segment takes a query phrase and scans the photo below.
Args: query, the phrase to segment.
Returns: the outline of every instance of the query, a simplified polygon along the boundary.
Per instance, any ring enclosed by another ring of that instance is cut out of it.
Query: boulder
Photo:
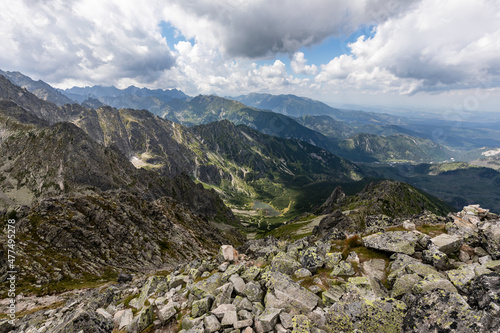
[[[482,247],[487,251],[494,260],[500,259],[500,221],[490,222],[486,223],[480,227],[480,235],[482,243]]]
[[[493,272],[488,274],[480,276],[474,279],[471,283],[469,291],[469,296],[468,300],[471,305],[480,309],[487,309],[493,304],[500,306],[500,273]]]
[[[231,310],[226,312],[225,312],[221,322],[221,325],[224,327],[232,327],[238,320],[236,311]]]
[[[258,318],[265,333],[266,332],[272,331],[277,323],[279,314],[281,313],[282,309],[272,308],[266,308],[264,311]]]
[[[406,309],[406,305],[402,302],[389,298],[387,299],[381,299],[369,300],[363,299],[352,302],[339,301],[330,307],[326,314],[326,324],[328,331],[335,332],[401,332]]]
[[[475,269],[481,265],[477,264],[471,264],[469,265],[463,265],[457,269],[447,271],[446,273],[449,279],[457,289],[467,294],[469,287],[470,283],[476,276]]]
[[[436,246],[438,250],[448,255],[450,255],[458,252],[463,244],[463,240],[460,236],[445,234],[441,234],[431,239],[431,243]]]
[[[206,313],[208,313],[212,304],[212,299],[207,297],[193,302],[191,312],[191,316],[194,318],[200,317]]]
[[[340,263],[334,266],[330,275],[331,276],[351,276],[355,274],[355,272],[354,268],[351,263],[345,261],[341,261]]]
[[[386,275],[385,271],[386,265],[386,261],[383,259],[371,259],[361,264],[363,271],[364,275],[371,277],[374,277],[380,280],[384,279]]]
[[[160,308],[157,313],[158,313],[158,317],[162,323],[163,324],[165,324],[171,320],[177,314],[177,310],[176,309],[173,305],[169,304],[167,304],[167,305]]]
[[[222,245],[220,248],[217,258],[220,263],[224,262],[228,262],[232,263],[238,261],[238,253],[234,248],[232,245]]]
[[[414,286],[412,290],[413,294],[420,294],[429,292],[438,289],[440,289],[455,293],[457,292],[457,290],[450,281],[444,278],[438,276],[432,275],[427,275],[424,279],[420,281]]]
[[[235,292],[239,295],[244,295],[243,290],[244,292],[245,287],[245,283],[243,279],[240,276],[236,275],[232,275],[229,280],[233,285],[234,287]]]
[[[265,299],[266,307],[284,309],[289,312],[293,309],[300,312],[307,313],[313,310],[321,299],[317,296],[294,281],[290,277],[278,272],[271,272],[269,280],[266,285],[268,289]]]
[[[413,255],[415,251],[415,247],[418,240],[418,236],[416,233],[408,231],[390,231],[392,232],[379,233],[364,237],[363,237],[362,241],[364,246],[369,248],[395,253],[401,253],[409,255]]]
[[[121,283],[125,283],[130,282],[132,281],[133,277],[131,274],[120,272],[122,273],[119,273],[117,278],[117,282]]]
[[[440,289],[420,294],[408,310],[404,319],[402,331],[418,333],[423,332],[488,332],[488,318],[481,312],[472,310],[463,297],[456,293]]]
[[[314,274],[319,268],[323,267],[324,263],[324,258],[319,255],[316,247],[310,247],[303,251],[301,256],[300,257],[300,262],[302,266],[310,271]]]
[[[450,269],[451,267],[448,256],[443,252],[439,251],[439,249],[435,246],[430,246],[428,250],[423,251],[422,256],[423,261],[428,264],[432,265],[438,269],[443,270]]]
[[[133,319],[133,313],[131,309],[126,309],[124,310],[120,310],[116,312],[113,319],[114,325],[118,327],[119,331],[130,325]]]
[[[219,331],[221,329],[221,325],[219,321],[215,315],[209,315],[204,318],[204,322],[205,332],[207,333],[211,333]]]
[[[253,282],[248,282],[245,287],[244,292],[243,290],[244,296],[245,294],[249,301],[254,302],[261,302],[264,296],[264,292],[261,287],[260,284]]]
[[[211,313],[217,317],[218,319],[222,319],[223,318],[225,313],[232,311],[236,312],[236,306],[232,304],[221,304],[216,308],[211,311]]]
[[[325,267],[329,269],[333,269],[334,266],[338,264],[342,261],[342,253],[340,252],[334,252],[332,253],[327,253],[325,259]]]
[[[407,274],[397,278],[393,286],[391,293],[391,297],[395,298],[399,298],[399,297],[412,292],[412,290],[416,284],[422,280],[422,279],[419,275],[415,274]]]
[[[279,272],[290,276],[297,270],[302,267],[299,262],[289,255],[283,252],[280,252],[273,258],[271,264],[271,268],[273,272]]]

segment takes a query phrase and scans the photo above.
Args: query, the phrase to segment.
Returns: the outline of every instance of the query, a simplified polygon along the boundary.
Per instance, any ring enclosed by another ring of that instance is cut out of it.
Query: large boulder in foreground
[[[267,285],[268,291],[265,297],[265,303],[266,307],[284,309],[288,312],[294,310],[304,313],[310,313],[317,305],[320,300],[320,298],[294,281],[288,276],[278,272],[271,272]]]
[[[368,248],[394,253],[401,253],[409,255],[413,255],[415,252],[415,247],[417,244],[419,237],[417,233],[409,231],[390,231],[392,232],[379,233],[367,236],[362,239],[363,245]]]
[[[457,293],[447,291],[439,289],[419,295],[409,308],[404,319],[403,328],[403,332],[484,332],[488,332],[489,320],[488,316],[482,312],[473,310],[461,295]]]

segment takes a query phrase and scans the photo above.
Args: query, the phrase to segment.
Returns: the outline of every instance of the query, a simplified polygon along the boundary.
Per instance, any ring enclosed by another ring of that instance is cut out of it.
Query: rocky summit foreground
[[[466,206],[462,212],[443,218],[421,215],[375,233],[349,236],[340,231],[313,235],[294,241],[281,241],[272,237],[248,241],[237,251],[230,245],[222,246],[216,258],[195,260],[178,267],[174,272],[133,279],[129,274],[121,274],[117,283],[91,289],[42,298],[20,298],[18,306],[26,308],[24,316],[11,328],[6,321],[2,322],[0,332],[95,332],[368,332],[500,332],[500,217],[476,206]],[[45,305],[41,310],[27,306],[36,302]]]

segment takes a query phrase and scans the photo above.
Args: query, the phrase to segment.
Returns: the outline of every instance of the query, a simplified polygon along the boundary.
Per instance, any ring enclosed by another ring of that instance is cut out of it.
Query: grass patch
[[[416,227],[417,230],[430,236],[430,237],[434,237],[444,233],[446,233],[446,228],[445,224],[424,224]]]

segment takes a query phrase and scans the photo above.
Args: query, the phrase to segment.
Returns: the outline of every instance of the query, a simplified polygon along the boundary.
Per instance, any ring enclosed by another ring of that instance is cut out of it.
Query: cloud
[[[296,52],[293,56],[290,64],[293,72],[297,74],[315,75],[317,72],[317,66],[313,64],[314,65],[306,65],[307,60],[304,57],[304,53],[300,52]]]
[[[350,45],[351,54],[337,57],[321,67],[321,71],[315,78],[316,82],[337,85],[402,93],[415,93],[419,91],[436,91],[480,87],[497,86],[500,81],[500,42],[500,2],[487,0],[469,1],[445,0],[441,1],[423,0],[419,5],[402,15],[390,18],[377,26],[372,38],[361,37]]]
[[[321,43],[326,37],[348,35],[358,29],[360,25],[379,23],[394,15],[401,13],[417,1],[407,0],[375,1],[359,0],[355,1],[333,0],[301,0],[273,1],[257,0],[250,1],[208,0],[171,0],[164,10],[164,19],[176,26],[188,38],[192,38],[213,48],[219,48],[221,52],[230,56],[253,58],[269,57],[279,53],[287,53],[292,54],[302,47]]]
[[[114,84],[118,79],[131,78],[146,83],[156,80],[163,71],[172,67],[176,62],[166,42],[161,35],[157,23],[159,18],[144,5],[138,6],[122,1],[99,1],[95,0],[75,1],[27,1],[5,2],[0,7],[0,50],[0,68],[12,70],[17,70],[43,78],[49,82],[60,83],[66,80],[93,83],[101,83]]]

